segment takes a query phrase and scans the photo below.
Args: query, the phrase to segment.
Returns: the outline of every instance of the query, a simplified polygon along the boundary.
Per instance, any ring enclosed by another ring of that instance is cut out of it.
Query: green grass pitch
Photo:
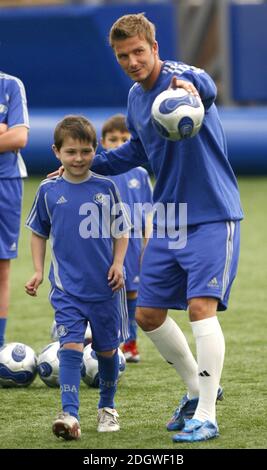
[[[140,350],[142,357],[141,364],[128,365],[117,391],[116,405],[120,415],[121,429],[120,433],[98,434],[96,430],[96,410],[98,398],[98,390],[87,388],[82,381],[80,395],[81,403],[80,414],[81,418],[82,438],[80,442],[66,442],[56,439],[51,433],[51,423],[60,406],[59,390],[46,387],[38,377],[30,387],[25,389],[0,389],[0,449],[65,449],[69,448],[106,449],[178,449],[171,441],[171,433],[165,432],[165,425],[185,390],[183,384],[174,371],[161,357],[146,337],[139,331]],[[183,445],[184,448],[232,449],[266,448],[266,359],[267,355],[266,346],[267,317],[266,313],[267,247],[266,239],[267,227],[266,208],[267,178],[240,178],[239,182],[246,219],[242,222],[241,257],[238,276],[235,282],[228,311],[219,315],[226,339],[226,352],[225,363],[221,382],[225,390],[225,400],[216,406],[221,437],[204,443]],[[46,278],[36,298],[31,298],[24,293],[24,283],[33,274],[29,243],[30,232],[22,226],[18,259],[12,263],[12,290],[10,314],[7,330],[7,342],[18,341],[28,344],[38,352],[49,342],[53,313],[48,301],[49,283]],[[22,223],[24,223],[39,182],[36,177],[25,181],[24,201]],[[194,344],[186,312],[170,312],[185,332],[193,350]],[[50,263],[47,258],[46,272]]]

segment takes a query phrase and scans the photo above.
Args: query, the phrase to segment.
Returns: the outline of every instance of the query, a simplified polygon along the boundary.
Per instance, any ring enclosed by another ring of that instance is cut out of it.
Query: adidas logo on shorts
[[[219,285],[216,277],[213,277],[209,283],[207,285],[208,287],[219,288]]]

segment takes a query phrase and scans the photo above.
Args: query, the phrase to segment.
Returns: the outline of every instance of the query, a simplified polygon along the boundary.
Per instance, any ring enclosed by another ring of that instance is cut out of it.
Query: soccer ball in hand
[[[41,352],[38,357],[37,364],[37,368],[39,375],[41,379],[47,386],[52,387],[59,387],[59,360],[58,355],[60,347],[60,343],[58,341],[51,343],[44,348]]]
[[[203,121],[205,111],[201,100],[199,97],[189,93],[184,88],[178,88],[174,89],[168,89],[159,94],[155,99],[152,106],[151,115],[153,124],[160,136],[172,141],[176,141],[195,136],[199,131]]]
[[[98,359],[94,350],[92,348],[90,344],[84,348],[83,361],[81,371],[81,375],[82,379],[87,385],[91,387],[98,388],[99,386]],[[118,347],[119,361],[119,371],[118,380],[124,372],[126,365],[126,361],[123,353]]]
[[[0,385],[3,387],[26,387],[30,385],[36,377],[37,369],[37,359],[34,350],[30,347],[22,343],[14,342],[5,344],[0,350]]]

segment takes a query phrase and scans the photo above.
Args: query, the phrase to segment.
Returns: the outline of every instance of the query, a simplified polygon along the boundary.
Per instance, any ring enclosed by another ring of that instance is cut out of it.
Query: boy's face
[[[93,146],[89,141],[83,141],[75,140],[70,137],[66,137],[63,142],[62,146],[59,151],[53,144],[53,150],[56,156],[61,162],[64,167],[64,173],[67,178],[73,181],[79,181],[85,179],[88,174],[88,171],[92,164],[95,153]]]
[[[114,131],[107,132],[104,137],[101,141],[102,146],[107,150],[116,148],[123,144],[130,139],[130,133],[128,132],[122,132],[118,130],[112,130]]]

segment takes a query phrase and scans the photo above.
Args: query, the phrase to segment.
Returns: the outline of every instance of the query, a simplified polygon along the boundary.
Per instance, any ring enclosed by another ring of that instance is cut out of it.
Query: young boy
[[[89,320],[92,330],[92,346],[98,356],[100,384],[100,398],[98,406],[98,432],[119,431],[118,414],[114,406],[114,398],[117,384],[119,363],[117,350],[121,336],[127,337],[127,311],[124,319],[120,305],[120,290],[124,287],[123,270],[123,263],[128,243],[128,232],[130,228],[130,222],[125,213],[115,185],[111,180],[92,173],[89,169],[92,163],[97,143],[95,130],[89,121],[81,116],[66,116],[55,128],[53,150],[65,169],[64,176],[42,181],[26,224],[32,231],[31,247],[35,273],[25,286],[27,294],[36,297],[37,290],[43,279],[46,241],[50,237],[52,261],[49,278],[52,286],[50,298],[54,310],[60,344],[60,382],[62,409],[53,424],[52,430],[56,436],[68,440],[81,438],[78,410],[79,404],[80,368],[82,363],[84,334]]]
[[[10,282],[11,260],[16,258],[18,253],[18,246],[23,188],[23,179],[28,175],[19,149],[25,147],[27,143],[29,126],[29,121],[25,89],[23,83],[16,77],[0,72],[0,215],[0,329],[0,347],[5,343],[5,333],[9,311],[10,295]]]
[[[109,176],[115,183],[119,190],[123,202],[127,204],[130,210],[131,216],[131,221],[134,226],[129,241],[127,252],[124,263],[126,274],[125,286],[126,285],[129,328],[130,336],[125,342],[122,348],[127,362],[137,363],[141,360],[137,346],[137,324],[135,320],[135,314],[137,298],[137,293],[140,277],[140,262],[143,249],[147,243],[151,231],[152,207],[152,187],[148,173],[144,168],[139,167],[120,175],[113,176]],[[103,125],[101,144],[103,148],[108,150],[116,148],[123,144],[130,139],[130,134],[127,128],[125,116],[121,114],[111,116]],[[150,211],[144,212],[137,215],[137,204],[142,205],[147,203],[150,207]]]

